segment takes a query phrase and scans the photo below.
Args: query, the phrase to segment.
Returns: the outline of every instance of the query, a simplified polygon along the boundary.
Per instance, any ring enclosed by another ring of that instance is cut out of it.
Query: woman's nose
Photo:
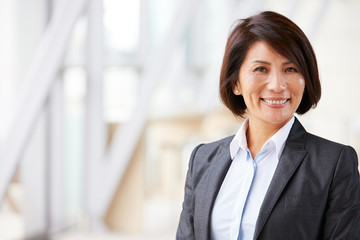
[[[286,87],[286,85],[284,77],[282,73],[279,73],[277,72],[270,75],[269,78],[268,88],[273,91],[278,92],[279,92],[283,91]]]

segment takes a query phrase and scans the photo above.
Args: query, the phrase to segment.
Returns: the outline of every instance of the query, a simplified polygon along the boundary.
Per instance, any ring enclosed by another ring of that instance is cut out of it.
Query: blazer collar
[[[202,202],[203,202],[202,206],[200,220],[201,218],[201,233],[202,239],[210,239],[210,228],[211,214],[214,203],[223,181],[231,164],[231,158],[230,154],[229,145],[230,141],[227,143],[225,143],[220,146],[216,154],[212,157],[211,162],[212,162],[207,173],[207,182],[206,186],[203,190],[202,196],[203,196]]]
[[[253,239],[257,239],[261,232],[266,222],[281,194],[291,177],[300,164],[304,158],[307,152],[305,149],[306,131],[296,117],[295,121],[290,132],[283,151],[273,177],[270,184],[261,207],[256,225],[255,231]]]

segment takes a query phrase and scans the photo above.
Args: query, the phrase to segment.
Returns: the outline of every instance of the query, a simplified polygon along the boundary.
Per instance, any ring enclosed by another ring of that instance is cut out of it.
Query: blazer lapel
[[[307,152],[305,149],[305,143],[306,131],[302,126],[296,118],[287,140],[283,152],[279,160],[279,162],[261,207],[256,225],[255,231],[253,239],[257,239],[281,194],[290,179],[304,158]]]
[[[204,189],[202,196],[203,196],[202,203],[203,201],[201,212],[201,223],[202,227],[201,228],[203,239],[210,239],[210,219],[213,206],[217,195],[224,179],[229,168],[231,164],[231,159],[229,147],[228,145],[222,145],[215,156],[213,156],[212,162],[209,168],[206,179],[207,180],[206,187],[202,188]]]

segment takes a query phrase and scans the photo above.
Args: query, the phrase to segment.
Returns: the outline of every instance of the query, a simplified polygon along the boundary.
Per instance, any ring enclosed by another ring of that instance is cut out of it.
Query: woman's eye
[[[254,69],[254,72],[261,72],[266,73],[269,71],[264,67],[258,67]]]
[[[285,69],[285,72],[293,72],[297,73],[299,71],[295,68],[293,67],[289,67]]]

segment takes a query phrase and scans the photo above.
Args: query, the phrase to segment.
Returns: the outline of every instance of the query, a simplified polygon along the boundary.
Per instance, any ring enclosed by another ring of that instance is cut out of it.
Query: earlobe
[[[239,89],[238,88],[237,86],[233,91],[234,94],[237,95],[241,95],[241,93]]]
[[[241,96],[241,87],[238,85],[240,85],[239,80],[238,80],[233,89],[233,92],[234,94],[239,96],[240,94]]]

